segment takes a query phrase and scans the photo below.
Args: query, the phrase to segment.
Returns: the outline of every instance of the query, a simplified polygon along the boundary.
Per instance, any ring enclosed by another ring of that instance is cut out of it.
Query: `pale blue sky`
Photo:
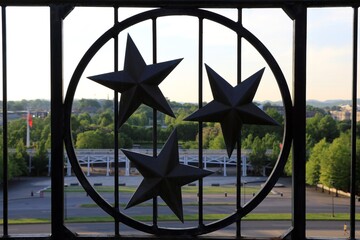
[[[320,100],[335,99],[351,99],[352,41],[352,8],[332,8],[330,9],[309,9],[308,14],[308,71],[307,98]],[[49,8],[19,8],[7,7],[8,25],[8,99],[13,100],[42,98],[40,99],[50,99],[49,66]],[[192,17],[158,18],[158,62],[165,61],[177,58],[185,58],[160,86],[165,96],[172,100],[183,102],[197,102],[197,67],[198,21]],[[64,88],[66,89],[72,74],[81,57],[97,38],[113,25],[113,8],[76,8],[64,21]],[[247,28],[265,44],[278,62],[288,82],[291,91],[292,85],[292,22],[281,9],[262,9],[252,10],[244,9],[243,14],[243,25]],[[204,62],[234,86],[236,81],[236,35],[231,31],[210,21],[204,21]],[[95,57],[88,66],[78,87],[75,98],[112,98],[113,92],[87,79],[87,76],[113,71],[113,43],[109,42]],[[269,68],[259,54],[247,42],[243,41],[243,80],[265,66],[265,72],[254,100],[280,100],[280,95],[274,78]],[[119,35],[119,70],[122,70],[125,50],[126,36],[129,32],[148,65],[152,60],[151,22],[147,21],[125,31]],[[204,70],[204,101],[212,101],[212,96],[208,83],[206,72]],[[119,14],[120,20],[139,12],[139,9],[120,9]],[[237,10],[215,10],[236,21]]]

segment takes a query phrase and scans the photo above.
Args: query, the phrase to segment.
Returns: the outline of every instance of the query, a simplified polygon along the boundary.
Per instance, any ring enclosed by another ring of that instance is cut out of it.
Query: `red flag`
[[[28,112],[27,119],[29,125],[31,128],[33,123],[32,116],[30,113],[30,112]]]

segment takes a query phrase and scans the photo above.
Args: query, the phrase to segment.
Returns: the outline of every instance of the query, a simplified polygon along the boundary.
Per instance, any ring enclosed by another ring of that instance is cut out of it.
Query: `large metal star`
[[[255,105],[252,102],[264,71],[264,68],[260,70],[239,84],[233,87],[224,79],[219,75],[215,71],[205,64],[214,100],[205,106],[184,119],[188,121],[220,122],[221,126],[229,158],[230,158],[236,143],[240,137],[240,131],[243,124],[272,125],[279,125],[278,123]]]
[[[135,164],[136,167],[143,176],[144,178],[140,185],[130,200],[126,207],[126,209],[158,196],[160,196],[179,219],[183,222],[183,215],[181,189],[182,186],[212,174],[213,172],[186,165],[180,164],[179,161],[178,145],[176,129],[175,129],[165,144],[158,157],[153,157],[132,152],[124,150],[122,150],[128,159]]]
[[[126,48],[124,68],[123,71],[114,72],[88,77],[90,79],[98,83],[121,93],[118,126],[119,128],[134,113],[139,106],[143,103],[168,115],[175,117],[170,107],[158,86],[178,64],[183,59],[179,59],[165,62],[149,65],[146,64],[139,51],[130,36],[128,35]]]

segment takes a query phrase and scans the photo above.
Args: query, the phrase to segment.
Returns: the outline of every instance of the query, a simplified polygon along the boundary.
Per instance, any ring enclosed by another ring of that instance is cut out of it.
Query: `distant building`
[[[347,120],[351,120],[352,111],[352,107],[349,105],[343,105],[345,106],[340,106],[340,108],[341,109],[337,110],[330,111],[330,113],[333,119],[339,121]],[[360,121],[360,117],[359,106],[357,106],[357,121]]]
[[[24,110],[22,111],[8,111],[7,114],[8,121],[10,121],[20,119],[26,119],[28,112]],[[31,114],[33,118],[42,118],[42,119],[47,117],[49,113],[48,111],[30,111],[30,115]],[[3,124],[3,112],[0,112],[0,126],[4,125]]]

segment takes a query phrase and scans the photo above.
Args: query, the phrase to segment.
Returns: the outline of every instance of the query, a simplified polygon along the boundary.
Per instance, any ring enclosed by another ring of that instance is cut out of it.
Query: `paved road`
[[[242,236],[251,237],[265,237],[269,238],[274,237],[278,237],[288,230],[291,223],[288,221],[244,221],[241,223],[242,229]],[[318,221],[307,222],[307,237],[318,237],[333,238],[337,239],[346,237],[343,231],[343,222],[331,221],[322,222]],[[82,235],[91,235],[95,234],[114,235],[114,223],[90,223],[86,224],[76,223],[71,224],[66,224],[67,228],[76,233]],[[32,224],[26,225],[10,225],[9,230],[9,234],[17,234],[21,233],[34,234],[40,234],[49,235],[50,229],[50,224]],[[235,232],[235,226],[231,224],[231,226],[207,235],[205,236],[234,236]],[[120,225],[120,230],[122,235],[130,235],[134,236],[139,235],[145,235],[124,225]],[[179,227],[177,223],[170,223],[163,227],[171,227],[175,226]],[[360,230],[355,233],[359,236]],[[189,225],[185,224],[185,226],[193,226]]]
[[[49,178],[39,178],[16,182],[10,184],[9,199],[9,217],[14,219],[23,218],[50,218],[50,193],[45,193],[43,197],[40,197],[39,191],[50,186]],[[343,197],[338,197],[332,198],[332,195],[311,189],[307,189],[307,212],[331,213],[332,209],[332,200],[334,200],[334,207],[335,213],[345,212],[349,212],[349,198]],[[256,208],[254,212],[261,213],[291,213],[291,188],[287,179],[280,180],[286,187],[277,188]],[[84,203],[94,203],[85,193],[66,193],[66,217],[87,216],[108,216],[99,208],[85,208],[79,206]],[[245,235],[254,236],[250,234],[254,232],[256,236],[278,236],[288,229],[290,225],[288,222],[267,221],[263,222],[244,222],[242,226]],[[320,236],[331,232],[330,236],[342,237],[342,232],[343,222],[308,222],[308,232],[309,236]],[[113,223],[101,223],[97,224],[73,224],[69,225],[70,229],[76,232],[105,232],[111,234],[108,229],[113,229]],[[11,227],[13,233],[29,233],[41,229],[41,233],[46,233],[50,231],[49,225],[35,225],[32,227],[27,225],[21,226],[16,225]],[[204,202],[224,202],[235,203],[235,196],[230,194],[226,197],[222,195],[204,195]],[[232,213],[234,210],[234,206],[204,206],[204,213]],[[143,207],[138,206],[122,211],[129,216],[152,214],[152,209],[148,207]],[[209,186],[213,183],[218,183],[221,185],[233,185],[235,181],[230,177],[211,177],[204,184]],[[101,182],[104,185],[112,185],[113,177],[93,177],[89,179],[93,183]],[[142,179],[140,177],[125,179],[127,185],[138,185]],[[259,186],[264,179],[252,178],[247,178],[248,185],[255,185]],[[184,214],[198,213],[197,207],[184,206]],[[184,194],[183,202],[197,202],[196,196]],[[120,203],[127,203],[132,195],[129,194],[120,194]],[[109,193],[103,193],[102,195],[108,202],[113,203],[113,194]],[[165,214],[169,213],[168,207],[159,207],[159,214]],[[233,234],[235,230],[230,228],[216,234]],[[242,203],[250,200],[252,195],[242,195]],[[75,178],[66,178],[65,182],[69,184],[77,182]],[[124,231],[133,231],[125,227]],[[188,224],[196,224],[196,222],[191,222]],[[30,196],[32,191],[35,196]]]
[[[31,217],[42,218],[49,218],[51,206],[50,192],[45,192],[43,197],[40,197],[39,191],[49,186],[49,180],[40,178],[35,180],[22,182],[16,186],[11,186],[9,196],[9,214],[10,218],[27,218]],[[334,200],[334,209],[335,213],[343,213],[349,211],[349,198],[345,197],[336,197],[332,198],[332,195],[308,189],[307,194],[307,212],[312,213],[332,213],[332,200]],[[274,191],[253,211],[257,213],[291,213],[291,188],[285,187],[283,188],[274,188]],[[104,216],[106,215],[100,208],[83,208],[79,205],[86,203],[93,203],[92,199],[84,193],[65,193],[66,214],[68,217],[81,216]],[[226,198],[225,195],[204,195],[204,203],[225,202],[234,204],[236,202],[234,194],[228,194]],[[230,213],[234,211],[234,205],[228,206],[204,206],[204,213]],[[151,209],[147,207],[141,207],[137,206],[124,211],[127,215],[151,214]],[[224,184],[232,181],[227,178],[219,177],[206,182],[209,184],[213,182]],[[196,195],[184,195],[183,202],[185,203],[189,202],[193,203],[197,201]],[[197,207],[184,206],[184,214],[193,213],[197,213]],[[129,201],[131,194],[120,194],[120,202],[125,204]],[[103,198],[112,204],[114,197],[112,193],[102,193]],[[91,178],[93,182],[105,182],[113,179],[111,178]],[[242,195],[241,199],[243,204],[251,199],[253,195]],[[167,212],[168,207],[159,207],[160,214]],[[139,183],[141,179],[137,178],[132,180],[134,185]],[[72,183],[73,179],[67,179],[67,183]],[[252,184],[259,186],[260,182]],[[30,196],[33,191],[34,197]]]

